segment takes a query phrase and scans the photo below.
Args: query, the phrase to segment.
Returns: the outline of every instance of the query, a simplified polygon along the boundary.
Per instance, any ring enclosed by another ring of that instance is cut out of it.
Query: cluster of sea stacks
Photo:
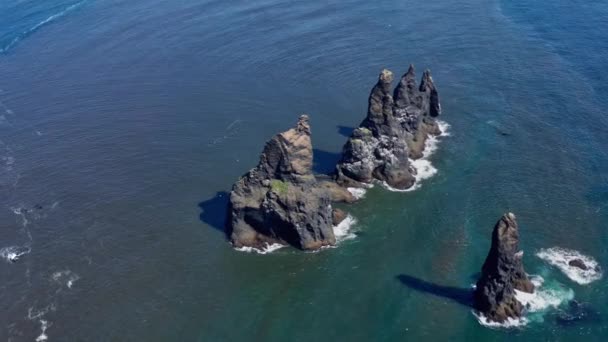
[[[309,118],[305,114],[300,117],[296,127],[277,135],[266,143],[258,164],[234,184],[230,197],[227,232],[234,247],[246,247],[261,248],[274,243],[288,244],[302,250],[313,250],[336,243],[333,227],[346,217],[346,213],[338,209],[332,209],[331,202],[352,202],[356,200],[346,187],[363,187],[376,180],[396,189],[406,189],[414,185],[416,171],[410,164],[410,159],[421,158],[427,137],[441,134],[436,118],[441,112],[438,93],[428,70],[424,72],[420,86],[416,84],[414,67],[410,68],[392,92],[393,73],[384,69],[370,94],[367,115],[345,144],[341,158],[331,181],[317,179],[312,170],[313,156]]]
[[[234,185],[230,196],[227,232],[234,247],[251,247],[261,249],[274,243],[287,244],[303,250],[314,250],[337,243],[333,228],[346,218],[347,214],[341,210],[332,208],[332,202],[353,202],[357,199],[346,188],[353,187],[365,187],[376,180],[393,188],[406,189],[414,185],[416,170],[409,161],[422,157],[426,139],[442,133],[436,120],[441,112],[438,93],[428,70],[424,72],[419,87],[416,82],[414,69],[411,65],[396,87],[392,89],[393,73],[383,69],[369,97],[367,116],[353,132],[343,148],[342,156],[332,177],[318,177],[312,172],[313,154],[309,117],[302,114],[294,128],[276,135],[266,143],[257,166],[240,178]],[[519,235],[516,219],[512,212],[503,216],[494,227],[491,248],[483,266],[474,295],[475,309],[488,320],[500,323],[521,317],[525,310],[524,305],[516,299],[516,290],[532,294],[534,287],[524,270],[522,261],[523,253],[518,249]]]

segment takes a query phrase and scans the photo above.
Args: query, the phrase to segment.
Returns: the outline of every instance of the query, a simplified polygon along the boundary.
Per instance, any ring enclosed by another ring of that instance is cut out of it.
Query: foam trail
[[[52,15],[41,21],[35,25],[27,29],[17,36],[11,41],[6,45],[0,49],[0,53],[5,53],[11,49],[22,40],[35,32],[44,26],[64,16],[75,9],[83,4],[89,0],[82,0],[65,8],[61,11]]]
[[[598,262],[594,258],[585,255],[575,250],[572,250],[559,247],[554,247],[546,249],[541,249],[536,255],[536,256],[552,265],[557,267],[561,271],[569,278],[578,284],[585,285],[602,278],[602,272]],[[583,262],[583,264],[588,268],[585,270],[575,266],[571,266],[569,263],[577,259]]]
[[[41,325],[41,329],[42,331],[40,335],[35,339],[36,342],[40,342],[47,341],[48,339],[48,335],[46,335],[46,330],[47,330],[49,326],[49,322],[45,320],[41,319],[40,321]]]
[[[235,248],[235,250],[243,252],[263,254],[266,254],[271,253],[279,249],[286,247],[287,246],[277,243],[270,244],[266,243],[265,247],[261,248],[262,249],[251,247],[247,247],[247,246]]]
[[[38,320],[41,325],[41,334],[34,341],[38,342],[48,341],[48,336],[46,333],[47,329],[53,324],[43,317],[50,311],[55,311],[56,307],[52,304],[48,306],[40,310],[34,311],[33,307],[28,308],[28,312],[27,319],[33,321]]]
[[[244,122],[240,119],[236,119],[228,125],[225,130],[225,134],[223,136],[211,139],[208,143],[208,146],[212,146],[217,145],[223,142],[228,139],[233,137],[237,134],[238,134],[240,126]]]

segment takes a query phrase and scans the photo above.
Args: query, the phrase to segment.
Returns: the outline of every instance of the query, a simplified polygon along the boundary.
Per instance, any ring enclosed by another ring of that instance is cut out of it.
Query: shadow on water
[[[329,152],[313,148],[313,171],[318,174],[332,174],[335,170],[336,165],[340,159],[341,155],[340,153]]]
[[[353,127],[344,126],[340,125],[337,125],[337,130],[339,134],[348,138],[351,136],[354,129]]]
[[[431,294],[435,296],[447,298],[467,307],[473,307],[473,293],[472,289],[453,287],[440,285],[428,282],[418,278],[403,274],[396,276],[396,277],[402,284],[419,291]]]
[[[218,191],[215,196],[207,200],[202,201],[198,205],[202,211],[199,217],[201,221],[226,234],[225,227],[228,216],[228,205],[230,193],[223,191]]]
[[[471,281],[475,283],[478,281],[481,276],[481,272],[476,272],[472,274],[471,274],[469,278],[470,280]]]

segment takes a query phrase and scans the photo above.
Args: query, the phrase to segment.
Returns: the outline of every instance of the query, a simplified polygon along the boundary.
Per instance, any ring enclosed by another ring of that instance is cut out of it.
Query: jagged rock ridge
[[[393,72],[385,69],[381,72],[377,83],[370,92],[367,116],[351,136],[343,148],[342,158],[337,166],[337,180],[340,184],[350,186],[359,186],[363,183],[369,183],[375,179],[385,182],[392,187],[405,190],[414,184],[416,170],[410,166],[409,158],[421,158],[425,142],[429,135],[437,135],[441,133],[435,118],[441,113],[438,93],[428,70],[424,72],[420,86],[416,84],[414,67],[410,65],[408,72],[404,74],[396,88],[392,91]]]
[[[261,248],[266,244],[277,243],[287,243],[300,249],[316,249],[326,245],[335,245],[335,238],[332,226],[332,213],[330,193],[318,182],[312,172],[313,155],[309,117],[303,114],[299,119],[296,127],[277,135],[267,142],[257,165],[235,183],[230,196],[230,217],[228,221],[228,232],[234,247],[247,246]]]
[[[476,310],[484,315],[488,320],[501,323],[509,319],[517,319],[523,315],[524,307],[517,299],[515,290],[531,293],[534,291],[534,286],[528,277],[524,269],[522,260],[524,251],[519,251],[519,233],[515,215],[510,212],[502,216],[493,229],[491,248],[482,268],[482,274],[476,285],[474,296],[474,302]]]

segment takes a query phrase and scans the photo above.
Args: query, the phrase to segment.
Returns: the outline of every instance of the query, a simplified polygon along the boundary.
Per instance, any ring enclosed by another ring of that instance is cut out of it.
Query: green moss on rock
[[[288,183],[280,180],[272,180],[271,183],[271,190],[276,193],[279,194],[286,194],[288,190]]]

